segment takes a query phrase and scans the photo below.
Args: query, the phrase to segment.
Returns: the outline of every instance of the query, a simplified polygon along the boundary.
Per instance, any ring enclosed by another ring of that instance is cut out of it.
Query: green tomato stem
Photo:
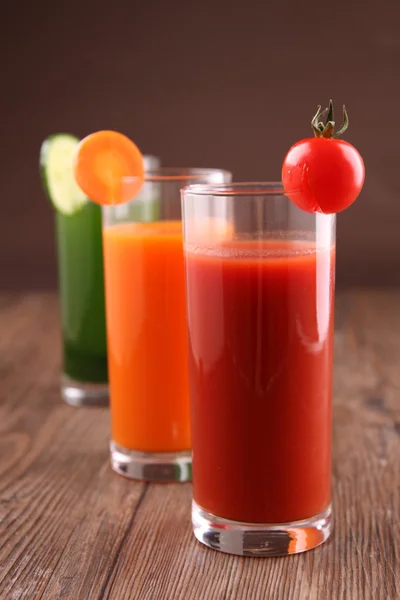
[[[333,103],[331,99],[329,102],[329,107],[323,110],[319,104],[316,114],[315,114],[311,122],[312,127],[315,137],[324,138],[336,138],[343,134],[347,130],[349,123],[348,115],[345,107],[343,104],[343,123],[336,133],[335,131],[335,127]],[[327,114],[325,123],[320,120]]]

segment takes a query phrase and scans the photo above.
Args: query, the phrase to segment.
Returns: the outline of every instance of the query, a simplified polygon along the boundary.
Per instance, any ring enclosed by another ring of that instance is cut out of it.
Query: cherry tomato
[[[337,213],[347,208],[355,201],[363,186],[365,175],[364,163],[361,156],[354,146],[345,141],[333,137],[334,133],[333,108],[331,101],[330,106],[322,112],[329,112],[326,124],[318,122],[318,117],[322,115],[320,106],[312,122],[313,129],[317,137],[304,139],[296,143],[289,151],[284,160],[282,170],[282,183],[292,201],[302,209],[308,212]],[[344,123],[336,135],[340,135],[348,126],[348,117],[344,107]]]

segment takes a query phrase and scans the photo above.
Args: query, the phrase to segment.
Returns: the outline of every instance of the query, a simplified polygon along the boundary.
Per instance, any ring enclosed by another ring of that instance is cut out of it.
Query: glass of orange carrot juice
[[[103,237],[108,357],[111,415],[111,438],[110,447],[112,468],[118,473],[130,478],[154,481],[186,481],[191,479],[191,445],[189,411],[189,391],[187,357],[187,333],[180,189],[192,183],[215,184],[229,182],[232,178],[230,172],[214,169],[183,169],[161,168],[146,172],[144,184],[138,196],[128,203],[103,207]]]

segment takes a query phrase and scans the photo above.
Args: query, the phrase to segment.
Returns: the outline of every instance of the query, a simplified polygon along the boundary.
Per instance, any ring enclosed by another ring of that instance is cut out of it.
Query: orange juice
[[[109,374],[111,405],[111,437],[114,442],[126,449],[147,452],[172,452],[190,450],[189,393],[187,361],[187,334],[182,233],[182,221],[158,221],[147,223],[123,223],[104,227],[103,231]]]

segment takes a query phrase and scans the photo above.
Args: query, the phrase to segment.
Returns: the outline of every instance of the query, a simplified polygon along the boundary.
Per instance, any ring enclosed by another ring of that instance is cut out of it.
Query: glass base
[[[107,383],[86,383],[72,380],[68,376],[63,375],[61,383],[61,391],[63,399],[70,405],[76,407],[109,406],[109,391]]]
[[[151,453],[129,450],[111,441],[110,445],[111,461],[112,469],[117,473],[128,478],[156,482],[180,482],[191,481],[192,477],[192,457],[190,451],[170,453]]]
[[[305,520],[279,524],[253,524],[228,520],[214,515],[205,511],[193,501],[192,506],[192,522],[194,534],[198,541],[213,549],[230,554],[245,556],[258,556],[262,557],[286,555],[303,552],[314,548],[327,540],[332,530],[331,506],[324,512]]]

